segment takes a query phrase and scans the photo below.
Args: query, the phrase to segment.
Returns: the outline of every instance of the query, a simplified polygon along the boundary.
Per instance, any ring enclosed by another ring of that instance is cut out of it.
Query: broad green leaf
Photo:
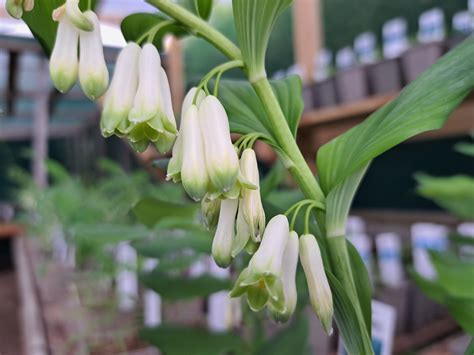
[[[333,296],[335,316],[335,319],[346,349],[349,355],[354,355],[365,354],[369,355],[374,353],[372,348],[371,339],[366,329],[358,320],[357,312],[354,306],[354,302],[349,298],[346,291],[341,284],[332,273],[326,270],[326,274],[328,278]]]
[[[160,258],[159,263],[156,269],[161,272],[176,271],[183,271],[190,267],[193,263],[199,260],[203,255],[198,254],[196,255],[175,255],[171,257],[164,258]]]
[[[302,355],[306,354],[308,344],[309,332],[309,323],[306,316],[301,316],[303,317],[297,318],[284,329],[279,332],[262,344],[260,348],[257,351],[257,355],[285,355],[289,354],[296,355]]]
[[[282,162],[278,160],[271,169],[269,173],[268,172],[260,182],[260,193],[263,199],[264,198],[277,188],[283,180],[284,180],[288,173],[285,167]]]
[[[371,335],[372,325],[372,309],[371,305],[372,297],[372,288],[368,273],[364,263],[361,258],[359,253],[352,244],[348,241],[346,241],[348,251],[351,265],[352,273],[359,301],[362,311],[369,336]]]
[[[474,337],[472,337],[470,342],[464,354],[465,355],[469,355],[474,354]]]
[[[451,254],[435,252],[434,251],[429,254],[437,273],[437,283],[446,290],[447,293],[451,296],[465,298],[472,298],[474,301],[474,263],[472,262],[461,260]]]
[[[161,49],[163,45],[163,39],[166,34],[172,34],[178,37],[185,35],[188,32],[182,27],[174,22],[168,23],[170,19],[160,14],[144,13],[136,13],[123,18],[121,25],[121,30],[126,40],[136,42],[146,40],[148,35],[154,31],[154,29],[158,29],[154,36],[153,43],[157,48]]]
[[[249,70],[249,76],[251,83],[262,77],[266,77],[265,66],[265,56],[271,32],[276,20],[279,16],[292,2],[292,0],[233,0],[233,6],[234,20],[239,44],[242,52],[242,56],[245,63]]]
[[[171,217],[180,217],[192,220],[195,218],[198,208],[197,204],[182,204],[160,200],[155,198],[145,198],[138,202],[132,210],[137,219],[142,223],[148,227],[151,228],[163,219]]]
[[[459,298],[451,297],[447,299],[445,304],[447,307],[449,312],[459,324],[462,328],[472,336],[474,335],[474,298]]]
[[[463,142],[455,145],[455,150],[459,152],[460,153],[473,157],[474,157],[474,145],[473,143],[469,143]]]
[[[73,226],[70,230],[77,242],[86,242],[98,245],[115,244],[121,241],[127,241],[140,239],[146,237],[150,232],[143,226],[139,225],[135,226],[131,225],[107,224],[92,223],[90,224],[80,224]]]
[[[327,196],[326,203],[326,229],[328,237],[335,237],[344,236],[346,231],[345,230],[347,219],[353,198],[362,179],[369,165],[365,165],[360,169],[356,171],[332,189]]]
[[[177,0],[178,4],[179,4],[184,7],[188,10],[197,15],[205,20],[207,20],[210,16],[212,11],[213,1],[214,0]]]
[[[210,253],[211,250],[212,240],[208,232],[169,230],[162,230],[156,232],[158,236],[150,240],[142,240],[132,243],[132,246],[136,249],[137,253],[143,256],[153,258],[159,258],[174,253],[178,253],[187,250],[192,250],[201,253]]]
[[[222,290],[229,290],[232,286],[231,280],[227,279],[218,278],[205,274],[198,277],[171,276],[162,272],[158,268],[150,272],[139,275],[139,277],[144,286],[155,291],[160,294],[161,297],[168,300],[176,300],[187,299],[197,297],[203,297]]]
[[[408,267],[408,271],[410,275],[417,285],[422,291],[425,295],[439,303],[443,304],[447,297],[447,293],[439,284],[429,280],[423,277],[414,270],[413,267]]]
[[[140,333],[140,338],[159,348],[162,353],[172,355],[219,355],[231,352],[236,352],[242,349],[245,345],[242,339],[238,336],[231,333],[212,333],[202,328],[179,326],[164,325],[154,328],[145,328]]]
[[[229,80],[224,80],[220,83],[219,90],[219,98],[223,104],[229,117],[231,132],[236,133],[245,134],[258,132],[263,134],[269,139],[274,141],[272,134],[272,127],[265,111],[261,104],[259,99],[251,85],[247,81]],[[303,102],[301,94],[301,81],[299,77],[295,76],[290,76],[282,80],[274,80],[270,81],[271,85],[289,125],[291,131],[296,136],[298,125],[303,109]]]
[[[445,209],[459,217],[469,219],[474,219],[474,178],[466,175],[459,175],[448,177],[434,177],[422,174],[417,174],[416,179],[418,182],[417,192],[424,197],[432,200]]]
[[[327,193],[335,186],[380,154],[409,138],[423,132],[440,128],[448,118],[450,114],[462,101],[474,87],[474,37],[471,37],[447,54],[428,70],[404,89],[396,99],[387,104],[361,123],[323,146],[319,151],[317,157],[317,163],[322,189]]]

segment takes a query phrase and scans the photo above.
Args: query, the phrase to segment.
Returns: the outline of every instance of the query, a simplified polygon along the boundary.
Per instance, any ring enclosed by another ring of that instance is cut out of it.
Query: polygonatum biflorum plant
[[[372,159],[401,142],[421,132],[440,128],[451,113],[474,87],[474,38],[468,39],[403,90],[399,96],[355,127],[323,146],[316,156],[318,175],[313,176],[296,143],[296,132],[302,111],[301,82],[295,77],[269,82],[265,69],[265,53],[273,25],[280,14],[291,5],[292,0],[232,0],[238,43],[234,43],[206,22],[212,8],[212,0],[147,0],[160,12],[131,14],[122,21],[122,31],[128,43],[118,56],[115,72],[110,84],[103,56],[99,25],[91,0],[55,0],[36,2],[21,0],[7,0],[7,10],[14,16],[23,18],[50,57],[51,78],[59,91],[66,92],[78,79],[85,94],[93,100],[105,95],[100,129],[105,137],[112,135],[127,138],[134,149],[141,152],[153,143],[161,153],[172,151],[167,178],[182,185],[191,198],[201,202],[203,215],[209,228],[216,228],[211,251],[218,265],[227,268],[240,253],[250,253],[251,259],[237,279],[231,293],[233,297],[245,296],[250,308],[255,311],[266,308],[277,321],[287,321],[291,316],[296,303],[295,271],[299,260],[305,273],[312,305],[326,332],[330,334],[334,317],[349,354],[373,354],[371,342],[371,288],[363,264],[354,249],[345,239],[347,217],[353,197]],[[206,40],[227,57],[228,61],[212,69],[187,95],[182,106],[181,123],[178,127],[172,110],[168,80],[162,68],[158,51],[166,34],[196,36]],[[258,139],[273,147],[305,197],[283,213],[274,216],[266,215],[262,206],[256,157],[252,147]],[[239,82],[220,80],[225,71],[239,67],[248,79]],[[295,221],[298,215],[304,219],[304,229],[296,230]],[[233,144],[229,133],[237,133],[242,136]]]

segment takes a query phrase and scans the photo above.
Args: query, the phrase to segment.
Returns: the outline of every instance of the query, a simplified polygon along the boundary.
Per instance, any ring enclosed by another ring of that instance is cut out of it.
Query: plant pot
[[[422,44],[408,50],[402,55],[401,59],[403,74],[406,84],[414,80],[422,73],[430,67],[442,56],[444,47],[442,43],[436,42],[434,43]]]
[[[337,73],[335,77],[335,83],[337,96],[339,103],[345,103],[357,101],[366,98],[368,95],[368,86],[366,72],[363,66],[359,66],[348,69],[342,70]]]
[[[465,40],[468,37],[460,34],[458,34],[446,40],[446,50],[451,50],[457,46]]]
[[[407,332],[409,328],[409,323],[410,319],[409,315],[410,311],[409,306],[411,302],[410,298],[411,294],[411,288],[410,281],[406,280],[397,288],[387,287],[382,287],[377,290],[375,298],[376,299],[382,302],[390,305],[395,308],[397,317],[396,322],[395,331],[397,335],[402,334]]]
[[[402,82],[402,75],[400,67],[400,63],[398,59],[387,59],[367,66],[366,69],[370,92],[372,95],[376,95],[390,93],[394,93],[400,91],[403,85]]]
[[[329,78],[315,83],[311,86],[312,92],[312,102],[314,108],[320,108],[329,106],[333,106],[337,104],[337,99],[335,86],[335,82],[334,78]]]

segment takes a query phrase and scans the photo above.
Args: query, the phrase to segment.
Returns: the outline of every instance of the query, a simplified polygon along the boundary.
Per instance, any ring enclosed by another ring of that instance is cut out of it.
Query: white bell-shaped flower
[[[79,79],[82,89],[86,96],[92,100],[95,100],[102,96],[106,90],[109,83],[109,75],[104,56],[101,34],[99,21],[96,14],[92,11],[86,11],[83,15],[87,18],[94,24],[94,28],[91,32],[84,31],[80,31],[80,37],[79,41],[80,45],[79,74]]]
[[[163,125],[166,130],[174,134],[176,133],[176,127],[177,129],[176,121],[173,110],[172,102],[171,93],[170,87],[167,75],[164,69],[160,67],[160,90],[162,97],[163,108],[164,116],[162,117],[163,121]]]
[[[215,199],[211,200],[207,198],[203,198],[201,204],[201,209],[205,224],[208,230],[212,230],[216,227],[218,223],[221,205],[221,199]]]
[[[148,43],[144,45],[140,54],[138,71],[139,75],[139,82],[138,89],[135,96],[133,107],[129,114],[129,119],[133,124],[143,123],[151,120],[156,117],[160,119],[160,112],[163,116],[163,104],[160,84],[161,68],[161,60],[157,48],[152,44]],[[163,129],[162,127],[160,133],[162,133]]]
[[[6,0],[5,7],[5,8],[9,15],[17,19],[21,19],[23,15],[23,0]]]
[[[78,46],[79,32],[70,22],[66,16],[62,16],[59,21],[54,47],[50,57],[49,70],[50,68],[50,75],[54,85],[60,92],[64,93],[71,89],[77,80],[78,74]]]
[[[232,257],[236,256],[245,248],[249,241],[251,232],[250,234],[249,226],[246,220],[245,220],[242,206],[243,202],[241,198],[239,201],[239,206],[237,215],[236,226],[236,236],[233,242]]]
[[[225,268],[229,266],[232,260],[231,252],[233,239],[235,234],[235,221],[238,204],[238,199],[227,199],[221,201],[221,205],[219,214],[219,218],[215,235],[213,240],[212,249],[212,254],[216,264],[223,268]]]
[[[296,307],[297,301],[296,273],[298,262],[299,239],[296,231],[290,232],[288,241],[283,255],[282,270],[282,276],[283,290],[285,301],[285,312],[279,312],[270,305],[269,307],[274,319],[280,322],[286,322],[294,312]]]
[[[216,97],[209,95],[204,99],[199,108],[200,124],[204,142],[206,159],[209,176],[212,183],[216,188],[222,191],[228,191],[233,187],[238,175],[239,169],[239,164],[237,154],[232,144],[230,134],[228,118],[224,108],[220,102]]]
[[[178,131],[177,137],[172,150],[172,156],[168,164],[166,180],[173,180],[173,182],[177,182],[181,181],[182,152],[182,133]],[[185,97],[183,101],[181,113],[181,120],[183,120],[184,115],[188,108],[191,106],[197,90],[197,88],[193,86],[188,92]],[[200,104],[205,97],[204,91],[200,90],[196,102],[198,108]],[[181,123],[181,129],[182,127],[182,121]]]
[[[133,104],[138,85],[138,62],[141,49],[137,44],[130,42],[123,48],[118,56],[113,77],[109,88],[105,96],[104,107],[101,118],[101,130],[103,135],[107,137],[115,133],[121,136],[126,133],[128,125],[128,116]]]
[[[191,198],[197,201],[204,197],[206,193],[209,181],[204,154],[204,146],[199,123],[198,109],[196,105],[191,105],[186,112],[182,119],[181,128],[182,140],[182,160],[181,177],[183,186],[185,190]]]
[[[282,260],[289,234],[289,226],[288,219],[283,215],[277,215],[268,222],[262,240],[258,249],[253,256],[249,264],[249,268],[250,272],[260,275],[270,275],[276,277],[280,277],[282,272]]]
[[[259,242],[261,239],[265,226],[265,214],[261,200],[259,182],[259,174],[256,156],[254,151],[251,149],[245,149],[242,154],[240,162],[240,171],[243,178],[257,188],[255,189],[251,189],[244,187],[242,189],[242,204],[239,206],[243,211],[244,218],[248,225],[250,236],[254,241]]]
[[[78,29],[85,31],[92,31],[94,28],[94,23],[86,16],[82,12],[79,7],[79,0],[66,0],[65,7],[65,11],[66,15],[72,24]]]
[[[311,302],[313,308],[327,334],[331,334],[332,330],[333,304],[332,295],[325,271],[319,247],[316,238],[310,234],[306,234],[301,237],[299,243],[300,258],[306,278]]]

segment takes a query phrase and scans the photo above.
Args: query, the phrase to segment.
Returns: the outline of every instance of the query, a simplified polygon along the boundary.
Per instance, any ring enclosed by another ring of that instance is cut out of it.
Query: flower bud
[[[77,29],[71,24],[66,16],[63,16],[59,22],[54,47],[50,59],[49,67],[50,71],[50,75],[54,85],[60,92],[64,93],[71,89],[77,80],[78,74],[78,45],[79,33]]]
[[[282,270],[282,278],[285,307],[285,312],[279,312],[270,305],[270,310],[274,319],[280,322],[286,322],[291,316],[293,314],[296,307],[297,299],[296,276],[296,272],[298,261],[298,254],[299,242],[297,233],[294,231],[290,232],[288,241],[283,255]]]
[[[23,14],[23,8],[22,6],[23,0],[6,0],[5,8],[9,15],[17,19],[21,19]]]
[[[94,23],[86,16],[82,12],[79,7],[79,0],[66,0],[65,9],[66,15],[71,23],[78,29],[85,31],[92,31],[94,28]]]
[[[222,200],[219,214],[219,218],[215,235],[213,240],[212,249],[212,254],[216,264],[223,268],[225,268],[229,266],[232,260],[231,252],[233,239],[235,234],[235,221],[238,203],[237,199],[232,200],[226,199],[227,200]]]
[[[250,238],[250,232],[248,224],[245,220],[242,206],[242,198],[239,201],[239,206],[237,215],[236,228],[236,237],[233,242],[232,253],[232,257],[237,256],[246,246]]]
[[[160,90],[162,97],[163,109],[164,113],[163,120],[163,125],[166,130],[174,134],[176,133],[176,120],[174,115],[172,103],[171,92],[167,75],[163,68],[160,68]]]
[[[166,180],[173,180],[173,182],[181,181],[182,150],[182,133],[178,133],[172,152],[172,156],[168,164]],[[197,88],[193,87],[186,95],[183,102],[181,114],[181,119],[183,118],[186,111],[192,104]],[[202,101],[205,97],[205,94],[201,89],[196,102],[198,108]]]
[[[306,234],[301,237],[299,242],[301,263],[303,267],[307,282],[311,302],[312,306],[324,329],[328,335],[332,333],[333,301],[332,295],[327,278],[325,273],[320,251],[316,238],[310,234]]]
[[[34,8],[34,0],[24,0],[23,9],[27,12],[32,11]]]
[[[232,144],[230,134],[228,118],[223,106],[217,98],[213,96],[207,96],[200,105],[199,109],[200,125],[203,136],[206,160],[210,179],[213,185],[218,189],[222,191],[227,191],[232,188],[237,178],[239,171],[239,164],[237,154]]]
[[[244,149],[240,162],[240,170],[242,175],[245,180],[257,187],[254,189],[242,188],[242,204],[238,208],[243,210],[244,218],[248,225],[249,232],[252,239],[257,242],[260,241],[262,235],[265,227],[265,214],[261,200],[259,185],[259,175],[257,162],[255,152],[251,149]]]
[[[82,89],[86,96],[92,100],[95,100],[103,95],[106,90],[109,83],[109,75],[104,56],[100,28],[100,24],[96,14],[91,11],[86,11],[83,15],[94,24],[94,28],[91,32],[80,31],[80,48],[79,71],[79,78]]]
[[[204,198],[201,203],[201,208],[205,224],[209,231],[210,230],[214,229],[217,225],[219,217],[219,212],[221,205],[221,199],[215,199],[211,200],[207,198]]]
[[[260,275],[279,277],[281,276],[282,268],[282,260],[289,234],[289,225],[286,216],[282,215],[277,215],[269,221],[264,233],[262,240],[258,249],[253,256],[249,264],[249,268],[250,272]]]
[[[199,125],[198,109],[196,105],[191,105],[184,115],[181,126],[182,142],[182,162],[181,177],[184,189],[190,197],[197,201],[201,199],[206,193],[209,180],[205,162],[203,141]]]
[[[120,136],[126,133],[128,125],[128,116],[131,109],[138,86],[138,60],[141,49],[136,43],[129,42],[126,47],[122,49],[117,59],[111,84],[105,96],[104,109],[101,118],[101,130],[103,135],[107,137],[115,133]]]

